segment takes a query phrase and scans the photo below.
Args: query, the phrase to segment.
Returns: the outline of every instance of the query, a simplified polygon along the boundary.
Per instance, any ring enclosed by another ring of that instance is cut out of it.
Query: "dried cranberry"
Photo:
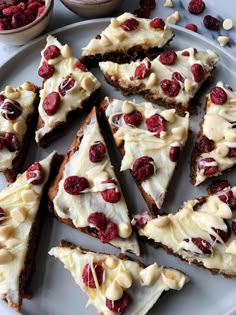
[[[27,17],[22,13],[16,13],[12,16],[11,23],[11,27],[14,29],[22,27],[28,24],[29,22]]]
[[[68,91],[73,88],[74,84],[75,84],[75,80],[70,77],[69,77],[63,81],[58,87],[58,92],[59,92],[61,96],[65,96],[67,92]]]
[[[229,151],[227,156],[230,158],[236,158],[236,148],[229,148]]]
[[[222,191],[226,188],[230,188],[230,184],[228,180],[214,180],[208,188],[208,190],[207,188],[208,194],[213,195],[218,193]]]
[[[40,4],[36,2],[33,2],[27,6],[27,14],[33,17],[35,18],[33,19],[35,19],[38,13],[38,10],[40,6]]]
[[[56,92],[50,92],[45,98],[42,105],[45,112],[50,116],[54,115],[58,108],[58,106],[60,102],[60,95]]]
[[[75,176],[70,176],[66,178],[64,182],[64,188],[67,193],[73,195],[77,195],[84,190],[89,187],[89,185],[88,181],[85,177]]]
[[[39,7],[38,10],[37,14],[37,18],[41,16],[44,12],[46,8],[46,7],[47,6],[43,5]]]
[[[76,68],[81,70],[83,72],[87,72],[88,70],[81,62],[77,62],[75,65]]]
[[[197,82],[201,82],[204,78],[204,71],[203,67],[199,64],[193,64],[191,67],[191,71],[193,75],[195,81]]]
[[[208,153],[214,150],[215,148],[215,143],[214,141],[210,139],[205,136],[202,136],[202,137],[197,145],[198,150],[202,153]]]
[[[138,111],[134,111],[128,114],[124,114],[124,116],[123,117],[126,124],[132,127],[137,127],[142,123],[143,119],[142,113]]]
[[[39,67],[38,71],[38,75],[45,79],[45,80],[49,78],[53,75],[55,70],[54,66],[47,63],[43,63],[43,65]]]
[[[135,70],[134,77],[136,79],[141,79],[145,78],[149,71],[151,67],[151,63],[149,60],[148,62],[142,63],[138,66],[137,67]]]
[[[0,224],[3,223],[3,222],[5,219],[6,218],[4,210],[0,207]]]
[[[165,122],[164,118],[159,115],[157,113],[153,115],[146,119],[146,123],[148,131],[152,132],[156,132],[155,136],[158,137],[160,137],[160,133],[165,130]]]
[[[121,194],[118,190],[118,185],[117,187],[104,190],[101,193],[102,197],[106,202],[113,203],[118,203],[121,198]],[[109,184],[109,183],[117,185],[115,181],[112,179],[110,178],[102,182],[102,184]]]
[[[140,0],[140,5],[143,9],[144,8],[151,10],[155,9],[156,5],[156,1],[154,0]]]
[[[232,230],[235,235],[236,235],[236,220],[233,220],[232,223]]]
[[[179,81],[165,79],[163,80],[162,80],[160,84],[163,91],[168,97],[175,97],[179,94],[180,88],[181,88],[179,83],[177,82]]]
[[[229,188],[230,189],[226,189],[221,192],[220,191],[217,195],[218,197],[221,201],[226,203],[229,204],[230,200],[232,200],[233,197],[234,199],[233,194],[233,193],[231,189]]]
[[[150,26],[153,28],[160,28],[158,29],[164,30],[165,24],[164,20],[160,18],[157,17],[153,18],[150,22]]]
[[[183,83],[184,83],[184,79],[182,75],[178,72],[173,72],[172,76],[172,80],[179,81]]]
[[[0,30],[7,30],[11,29],[11,26],[7,18],[0,18]]]
[[[82,274],[82,278],[83,282],[87,287],[92,288],[96,288],[96,282],[94,278],[94,274],[95,273],[97,280],[98,285],[100,286],[103,282],[103,277],[104,269],[101,265],[97,264],[93,264],[93,265],[94,273],[91,267],[89,264],[86,264],[83,270]]]
[[[188,51],[184,51],[180,54],[183,56],[190,56],[190,53]]]
[[[90,146],[89,153],[89,158],[91,162],[95,163],[100,162],[104,159],[106,152],[106,147],[102,142],[98,141],[92,145]]]
[[[173,51],[166,51],[162,52],[159,56],[159,60],[162,64],[167,65],[172,65],[175,61],[177,57],[177,54]]]
[[[38,163],[35,163],[27,169],[26,176],[27,180],[30,181],[31,184],[36,185],[42,184],[42,183],[44,179],[44,172],[42,167],[40,163],[36,162]]]
[[[45,59],[48,60],[57,58],[60,54],[60,49],[55,45],[51,45],[49,46],[44,50],[43,54]]]
[[[95,39],[101,40],[99,39],[101,39],[101,35],[99,34],[98,33],[95,37]]]
[[[101,230],[105,230],[107,225],[107,219],[104,213],[100,212],[95,212],[91,214],[90,214],[88,218],[88,222],[93,225],[96,229]]]
[[[169,153],[169,157],[172,162],[177,162],[180,154],[180,147],[178,146],[171,146]]]
[[[220,87],[214,87],[210,92],[210,98],[213,103],[221,105],[225,103],[227,99],[227,95],[225,91]]]
[[[18,151],[20,148],[20,143],[16,136],[16,135],[12,134],[14,133],[7,132],[5,134],[4,144],[9,151],[12,152]]]
[[[189,23],[189,24],[186,25],[185,28],[194,32],[197,32],[198,31],[198,27],[194,24]]]
[[[6,1],[2,1],[1,3],[0,1],[0,10],[4,10],[3,9],[8,7],[8,3]],[[14,3],[13,2],[13,4],[14,4]]]
[[[149,18],[151,13],[151,10],[144,8],[139,8],[135,10],[134,13],[135,16],[141,18]]]
[[[189,3],[188,7],[188,11],[192,14],[198,15],[202,13],[204,11],[205,7],[205,3],[201,0],[191,0]]]
[[[199,170],[203,170],[203,174],[206,176],[211,176],[215,174],[219,171],[218,165],[215,159],[210,157],[206,158],[204,158],[199,160],[198,162],[198,166]]]
[[[115,313],[120,314],[124,312],[125,312],[128,307],[130,302],[130,298],[127,292],[124,292],[122,297],[118,300],[114,301],[107,298],[106,299],[106,307],[111,310],[111,311]]]
[[[6,17],[11,17],[15,14],[21,12],[22,12],[20,8],[16,6],[12,5],[13,6],[10,6],[6,8],[5,8],[2,10],[2,14]]]
[[[137,20],[133,18],[129,18],[131,19],[128,19],[121,23],[121,26],[124,31],[128,32],[136,30],[138,28],[139,24],[138,20]]]
[[[132,225],[134,221],[134,226],[138,229],[140,229],[144,227],[147,223],[148,221],[152,219],[152,218],[148,212],[146,211],[140,214],[135,215],[133,220],[132,223]]]
[[[118,235],[118,226],[113,222],[109,222],[104,230],[99,230],[98,234],[99,238],[100,239],[102,243],[107,243],[111,241],[113,239]]]
[[[192,238],[192,242],[203,252],[201,253],[208,255],[206,254],[211,254],[212,251],[211,244],[207,241],[199,237],[195,238]]]
[[[23,12],[26,8],[26,3],[18,1],[15,1],[19,3],[17,3],[17,7],[21,9]]]
[[[139,182],[143,181],[147,179],[154,174],[154,164],[153,166],[154,161],[153,158],[147,156],[143,156],[141,157],[136,159],[133,165],[132,172],[132,174],[136,181]]]
[[[212,16],[208,15],[206,15],[203,20],[203,23],[206,28],[210,30],[217,31],[220,29],[220,21],[216,18]]]
[[[226,224],[227,228],[227,230],[226,231],[212,227],[212,229],[215,233],[219,235],[219,236],[225,244],[227,242],[230,237],[231,233],[230,226],[229,228],[228,224]],[[216,240],[216,237],[214,235],[210,234],[211,239],[214,241]]]
[[[236,199],[233,194],[232,195],[229,199],[227,203],[228,205],[231,209],[235,209],[236,207]]]
[[[7,120],[14,120],[18,118],[21,115],[22,111],[20,104],[16,101],[10,100],[12,101],[6,101],[1,105],[0,106],[0,112],[3,118]]]

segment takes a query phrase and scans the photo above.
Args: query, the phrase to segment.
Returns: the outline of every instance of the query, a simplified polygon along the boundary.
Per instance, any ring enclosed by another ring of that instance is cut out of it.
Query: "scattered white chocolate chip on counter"
[[[10,263],[8,262],[12,261],[13,257],[11,253],[6,249],[2,248],[1,250],[0,248],[0,265],[3,264]]]
[[[117,282],[121,287],[126,289],[131,287],[132,285],[132,276],[130,272],[128,271],[121,271],[117,276],[115,279]]]
[[[227,36],[219,36],[218,35],[217,40],[219,43],[221,47],[223,47],[229,42],[230,38]]]
[[[140,282],[142,286],[151,286],[159,277],[160,273],[160,269],[157,263],[156,262],[142,270],[139,274],[140,278]]]
[[[179,12],[180,11],[175,11],[172,15],[176,20],[178,23],[181,19],[181,16]]]
[[[106,296],[109,300],[116,301],[120,299],[123,295],[123,290],[121,286],[115,281],[113,281],[109,286],[106,291]]]
[[[174,17],[176,16],[171,15],[166,18],[166,23],[172,24],[176,24],[177,22],[176,18]]]
[[[108,257],[107,259],[106,257],[105,264],[108,269],[112,269],[116,268],[118,264],[118,260],[114,258],[110,257]]]
[[[230,19],[228,18],[224,20],[222,25],[225,30],[229,30],[232,29],[233,25],[233,21]]]
[[[175,6],[174,5],[172,1],[173,0],[165,0],[164,4],[164,8],[165,7],[171,8]]]
[[[118,235],[122,238],[127,238],[131,236],[132,232],[132,228],[130,224],[128,223],[123,222],[119,224],[118,227]]]

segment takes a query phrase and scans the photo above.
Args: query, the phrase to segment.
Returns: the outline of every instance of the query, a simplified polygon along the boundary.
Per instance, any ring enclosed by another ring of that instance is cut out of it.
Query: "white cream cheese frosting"
[[[202,135],[207,137],[209,139],[214,141],[215,146],[214,150],[207,153],[201,153],[196,162],[206,158],[212,158],[215,160],[214,165],[218,167],[218,171],[212,176],[217,176],[221,174],[224,170],[228,169],[235,165],[236,161],[236,157],[229,156],[230,149],[235,148],[236,151],[236,131],[235,127],[236,115],[236,92],[230,89],[220,81],[217,83],[216,87],[220,87],[226,93],[227,97],[226,101],[222,104],[215,104],[211,99],[210,94],[207,95],[207,101],[206,112],[203,120],[202,129]],[[204,169],[200,169],[196,166],[196,180],[195,184],[196,186],[202,183],[208,176],[204,175]]]
[[[196,199],[185,202],[179,211],[175,213],[161,216],[150,220],[139,231],[140,235],[146,237],[171,249],[173,253],[179,255],[190,263],[194,261],[211,270],[220,272],[232,276],[236,276],[236,262],[235,241],[236,239],[234,223],[235,225],[235,211],[232,211],[228,204],[220,199],[218,195],[211,195],[201,202]],[[229,192],[230,188],[226,188],[218,194],[227,196]],[[235,197],[235,186],[232,189],[234,199]],[[225,239],[220,238],[224,234]],[[135,224],[135,218],[132,223]],[[201,248],[203,246],[203,252]]]
[[[174,106],[173,101],[175,104],[180,103],[186,109],[190,100],[196,93],[202,84],[211,74],[219,58],[217,54],[211,50],[199,51],[193,48],[189,48],[181,51],[176,51],[177,58],[174,63],[170,65],[166,65],[160,62],[160,55],[151,61],[147,58],[143,61],[138,61],[120,65],[116,63],[108,61],[99,63],[100,68],[104,75],[105,76],[118,83],[121,89],[137,88],[137,93],[144,91],[151,94],[152,97],[157,100],[160,99],[166,103]],[[161,87],[161,82],[164,80],[172,80],[172,76],[174,72],[179,72],[185,82],[178,81],[180,88],[178,95],[171,97],[164,93]],[[201,65],[204,70],[203,80],[196,82],[191,71],[191,66],[195,64]],[[150,68],[147,74],[144,78],[135,78],[134,75],[137,68],[142,63],[151,64]],[[190,55],[188,56],[181,54],[184,52]]]
[[[189,121],[189,115],[187,112],[184,118],[175,113],[174,109],[165,110],[148,102],[139,103],[131,102],[124,101],[116,99],[105,98],[108,103],[106,111],[106,116],[111,127],[112,128],[118,128],[113,134],[115,141],[118,145],[124,141],[124,154],[121,165],[121,172],[132,168],[136,159],[143,156],[148,156],[154,159],[155,173],[147,179],[141,182],[141,185],[145,192],[153,198],[158,208],[162,206],[168,185],[170,181],[176,166],[176,162],[171,161],[169,157],[170,148],[173,146],[183,147],[188,137]],[[154,132],[148,131],[145,122],[145,120],[156,113],[165,119],[165,130],[160,138],[155,137]],[[127,106],[131,106],[131,111],[134,110],[141,112],[143,119],[142,123],[138,127],[134,128],[124,122],[124,114],[128,112]]]
[[[70,111],[80,108],[82,108],[82,103],[89,98],[91,94],[101,86],[100,82],[96,78],[90,71],[83,71],[75,66],[79,61],[73,54],[70,47],[67,44],[63,45],[53,36],[49,35],[47,38],[47,42],[45,47],[41,53],[42,57],[40,65],[41,66],[45,63],[47,63],[54,66],[54,72],[52,76],[46,79],[40,92],[39,114],[44,123],[42,127],[36,131],[36,142],[38,142],[44,135],[48,133],[59,124],[66,121],[67,115]],[[60,97],[60,103],[58,108],[54,115],[48,115],[43,108],[43,103],[47,95],[52,92],[58,92],[58,87],[65,80],[67,76],[70,76],[75,82],[74,86],[63,96]],[[60,50],[60,54],[57,58],[46,60],[44,56],[44,51],[51,45],[56,45]]]
[[[34,103],[36,99],[37,95],[36,88],[31,82],[26,82],[19,86],[15,87],[7,86],[0,94],[5,97],[5,102],[12,102],[16,101],[20,105],[21,113],[15,120],[5,119],[2,114],[5,110],[0,107],[0,139],[7,132],[14,134],[17,138],[21,146],[25,134],[27,130],[27,121],[28,117],[33,114],[35,107]],[[15,158],[19,152],[18,150],[11,152],[4,146],[0,151],[0,172],[12,168],[12,163]]]
[[[26,177],[26,172],[19,176],[15,182],[4,189],[0,192],[0,208],[2,208],[4,212],[4,217],[1,217],[0,230],[0,298],[7,300],[9,304],[17,308],[20,302],[19,289],[20,280],[19,278],[24,268],[25,260],[28,250],[28,246],[30,239],[30,235],[31,229],[37,214],[45,183],[47,182],[50,171],[50,165],[55,154],[55,151],[46,158],[40,162],[44,173],[44,179],[42,183],[38,185],[33,185]]]
[[[106,306],[106,298],[112,299],[116,299],[122,296],[123,292],[127,292],[131,297],[132,300],[128,306],[127,313],[134,315],[144,315],[149,311],[159,298],[163,292],[171,289],[178,290],[182,289],[185,284],[189,280],[187,276],[177,270],[160,266],[156,263],[146,267],[142,266],[137,262],[129,260],[124,260],[120,259],[116,256],[85,251],[79,248],[54,247],[50,250],[49,254],[55,257],[61,261],[66,269],[70,271],[75,281],[80,287],[89,297],[88,304],[92,304],[97,310],[99,314],[117,314],[111,311]],[[91,265],[96,279],[96,274],[93,267],[96,263],[102,266],[104,270],[103,283],[99,286],[98,282],[95,288],[90,288],[85,285],[82,279],[82,274],[86,264]]]
[[[120,188],[112,166],[110,160],[107,149],[105,156],[101,162],[94,163],[89,160],[89,152],[90,146],[97,142],[105,143],[98,124],[96,114],[94,114],[90,122],[84,130],[83,137],[78,150],[76,150],[64,167],[63,176],[58,186],[58,191],[53,201],[54,209],[58,216],[64,219],[71,219],[75,227],[82,228],[91,226],[87,219],[93,212],[100,212],[104,213],[108,220],[113,222],[119,227],[119,235],[110,241],[111,244],[120,248],[122,252],[129,250],[139,255],[139,246],[135,235],[132,231],[126,203]],[[89,187],[77,195],[72,195],[66,192],[64,188],[65,179],[70,176],[81,176],[86,178],[89,182]],[[113,188],[117,189],[121,193],[121,197],[119,201],[115,203],[111,203],[104,200],[101,195],[102,191]],[[108,183],[105,184],[100,182],[112,178],[118,184]]]
[[[115,18],[112,18],[110,23],[108,27],[102,32],[98,38],[93,38],[89,43],[83,50],[82,56],[92,55],[99,54],[103,54],[107,52],[118,51],[126,51],[130,48],[137,46],[142,46],[143,49],[148,49],[154,47],[162,48],[165,45],[173,38],[174,32],[166,24],[163,29],[150,27],[150,19],[139,18],[130,13],[127,12]],[[136,30],[130,32],[126,32],[120,25],[128,19],[135,19],[139,24]]]

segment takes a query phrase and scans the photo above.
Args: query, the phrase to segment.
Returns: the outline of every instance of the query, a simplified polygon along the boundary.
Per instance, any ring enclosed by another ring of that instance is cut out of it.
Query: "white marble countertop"
[[[161,17],[164,19],[176,11],[179,11],[182,19],[176,24],[183,27],[189,23],[195,23],[198,27],[198,33],[208,38],[218,44],[217,39],[218,35],[225,35],[230,37],[230,42],[224,48],[226,51],[236,58],[236,4],[235,0],[228,0],[224,1],[220,0],[205,0],[206,8],[202,14],[197,16],[190,14],[187,9],[189,0],[173,0],[174,6],[173,8],[168,8],[164,7],[164,0],[160,0],[155,2],[157,3],[156,9],[152,11],[151,18],[157,16]],[[66,8],[59,0],[55,0],[53,15],[46,32],[50,32],[50,31],[66,25],[85,20],[86,19],[73,13]],[[233,20],[235,26],[230,31],[226,31],[221,27],[219,32],[207,30],[203,24],[203,17],[208,14],[214,16],[223,21],[224,19],[229,18]],[[0,43],[0,65],[2,64],[19,50],[19,46],[10,46]],[[132,12],[139,7],[139,0],[123,0],[121,5],[117,11],[113,13],[114,16],[126,11]],[[195,46],[191,42],[190,45]]]

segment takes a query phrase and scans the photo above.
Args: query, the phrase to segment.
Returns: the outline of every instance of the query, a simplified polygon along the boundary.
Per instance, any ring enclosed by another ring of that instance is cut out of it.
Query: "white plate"
[[[60,239],[65,239],[88,248],[113,253],[120,252],[108,245],[103,245],[98,241],[60,223],[55,218],[48,218],[45,223],[37,256],[37,272],[33,275],[32,282],[33,299],[24,301],[22,311],[23,315],[70,315],[74,314],[95,315],[97,311],[91,306],[85,308],[87,297],[74,282],[69,272],[64,269],[62,264],[46,254],[51,247],[56,245]],[[208,271],[187,264],[174,257],[168,255],[161,249],[156,250],[147,245],[142,245],[143,251],[142,262],[147,264],[157,261],[161,264],[178,268],[182,270],[191,277],[191,282],[180,292],[174,291],[168,292],[154,307],[149,313],[149,315],[157,314],[162,315],[200,315],[232,315],[236,313],[236,279],[225,279],[221,276],[212,276]],[[40,60],[40,52],[45,46],[45,36],[32,42],[21,50],[0,68],[0,91],[7,85],[17,85],[29,80],[40,85],[41,81],[37,74],[37,70]],[[203,114],[203,103],[198,115],[191,118],[191,127],[193,131],[187,146],[183,153],[169,191],[166,204],[166,209],[175,210],[187,199],[205,194],[207,187],[195,188],[189,183],[189,162],[194,138],[198,129],[198,123]],[[215,74],[215,78],[212,85],[221,79],[236,89],[236,67],[234,59],[206,39],[199,35],[175,26],[176,37],[170,46],[175,49],[183,49],[191,46],[201,49],[214,49],[220,54],[221,60]],[[75,54],[80,57],[81,50],[93,36],[101,32],[108,23],[107,19],[77,23],[60,29],[54,33],[62,43],[67,43],[71,45]],[[25,168],[33,162],[44,157],[54,149],[61,153],[65,153],[84,117],[82,117],[72,125],[70,130],[47,149],[37,149],[33,141],[26,163]],[[134,213],[148,209],[134,184],[128,171],[119,176],[129,207]],[[93,72],[102,82],[104,94],[120,98],[124,98],[120,93],[106,84],[99,70],[94,68]],[[2,300],[0,306],[0,314],[14,314],[14,311],[10,310]],[[0,189],[7,184],[2,175],[0,181]],[[235,185],[236,181],[233,176],[236,172],[232,172],[232,179],[231,183]],[[119,165],[120,157],[116,151],[115,157]],[[131,99],[141,100],[141,98],[132,96]],[[204,96],[201,102],[204,103]]]

